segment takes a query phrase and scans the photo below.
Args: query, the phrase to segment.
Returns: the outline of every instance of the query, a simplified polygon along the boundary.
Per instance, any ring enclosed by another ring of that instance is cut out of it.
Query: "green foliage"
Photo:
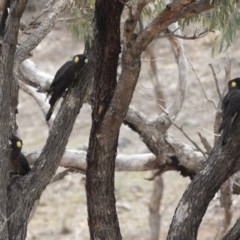
[[[143,11],[143,17],[148,19],[149,20],[153,20],[155,16],[161,12],[165,7],[165,5],[162,0],[156,0],[152,1],[148,4],[146,6]]]
[[[236,0],[212,0],[212,2],[215,6],[212,10],[198,15],[193,15],[180,21],[180,24],[183,28],[188,25],[191,26],[195,23],[200,24],[204,26],[204,28],[208,27],[209,31],[216,31],[216,41],[213,49],[213,53],[225,51],[231,44],[236,33],[239,27],[240,21],[240,1]],[[73,0],[69,7],[72,17],[74,21],[70,21],[69,26],[74,35],[83,40],[91,40],[93,35],[92,32],[92,22],[94,11],[94,0]],[[142,18],[143,22],[146,24],[150,23],[165,7],[164,0],[153,0],[146,5],[143,11]],[[127,4],[132,7],[136,6],[136,0],[130,0]]]
[[[181,21],[181,25],[184,27],[191,24],[195,22],[201,23],[203,26],[208,27],[210,31],[216,31],[216,36],[215,43],[213,49],[213,54],[219,52],[225,51],[231,44],[234,38],[239,27],[240,21],[240,15],[239,11],[240,7],[240,2],[233,0],[226,0],[222,1],[218,0],[219,1],[215,1],[216,6],[211,10],[205,13],[198,15],[190,17]]]
[[[80,39],[84,41],[87,40],[91,42],[92,36],[93,36],[92,31],[92,22],[94,10],[94,0],[74,0],[69,6],[70,11],[72,16],[72,21],[69,21],[68,25],[69,25],[71,32],[72,30],[73,35]]]

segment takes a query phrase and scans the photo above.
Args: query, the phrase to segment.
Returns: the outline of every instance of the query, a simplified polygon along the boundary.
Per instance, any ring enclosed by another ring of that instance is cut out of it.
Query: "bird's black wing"
[[[229,93],[227,93],[224,97],[223,99],[221,109],[222,107],[222,120],[219,128],[219,132],[221,132],[225,124],[226,120],[228,116],[229,114],[230,116],[229,111],[230,111],[229,108]]]
[[[57,71],[53,81],[52,82],[50,86],[50,89],[47,96],[47,98],[50,93],[51,97],[49,100],[50,108],[47,114],[46,115],[46,120],[47,122],[50,118],[54,110],[54,108],[57,102],[63,94],[67,88],[69,88],[74,80],[74,73],[75,75],[74,68],[74,62],[72,61],[68,61]]]
[[[222,132],[222,144],[225,144],[227,140],[227,138],[233,122],[236,116],[240,111],[240,90],[238,89],[234,89],[225,95],[225,96],[222,103],[222,120],[221,124],[219,128],[219,132],[223,131]]]
[[[62,65],[56,73],[54,78],[50,86],[50,90],[60,83],[60,82],[64,81],[65,78],[67,78],[71,77],[73,73],[72,74],[72,69],[74,64],[73,61],[68,61],[63,65]]]
[[[25,156],[21,153],[18,160],[19,161],[18,166],[19,164],[19,175],[26,175],[31,169],[27,160]]]

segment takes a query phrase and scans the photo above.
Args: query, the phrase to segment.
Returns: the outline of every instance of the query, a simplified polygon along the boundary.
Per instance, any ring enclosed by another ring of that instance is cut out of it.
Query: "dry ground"
[[[87,220],[87,213],[84,180],[84,176],[76,174],[68,176],[63,180],[47,187],[42,196],[36,214],[29,224],[27,240],[60,240],[89,239]],[[116,173],[116,191],[117,207],[123,240],[149,240],[148,205],[153,183],[145,179],[151,176],[151,172]],[[185,130],[195,142],[199,142],[197,132],[200,131],[212,143],[213,137],[212,133],[215,110],[211,104],[205,99],[199,83],[193,72],[189,66],[189,89],[184,106],[177,120],[178,125],[183,125]],[[62,26],[57,26],[37,48],[34,52],[32,58],[41,70],[53,75],[61,65],[75,54],[83,50],[82,45]],[[186,54],[189,60],[194,66],[208,96],[217,103],[218,100],[212,75],[208,64],[213,63],[218,74],[221,90],[225,85],[223,78],[223,68],[227,57],[224,53],[213,59],[211,55],[211,38],[207,38],[198,40],[185,42]],[[45,143],[48,131],[43,114],[33,100],[21,91],[18,120],[21,136],[24,142],[24,151],[30,151],[42,147]],[[154,45],[158,76],[168,104],[170,104],[176,93],[178,70],[167,39],[163,39]],[[164,174],[164,195],[161,210],[162,217],[161,226],[161,239],[165,239],[172,216],[179,200],[189,181],[173,171]],[[154,88],[150,81],[149,66],[149,61],[143,61],[143,68],[132,104],[134,106],[151,118],[157,116],[158,112],[154,98]],[[87,146],[91,121],[91,109],[86,104],[81,111],[69,141],[68,148],[83,148]],[[216,196],[209,208],[201,227],[198,239],[203,240],[213,239],[218,230],[222,216],[222,210],[219,205],[218,196]],[[148,150],[135,133],[124,126],[121,128],[119,153],[140,153]],[[236,41],[228,53],[232,63],[232,77],[239,75],[239,51],[238,46],[240,42]],[[177,138],[190,144],[177,129],[171,127],[170,132]],[[234,205],[234,219],[239,215],[239,208],[236,201]]]

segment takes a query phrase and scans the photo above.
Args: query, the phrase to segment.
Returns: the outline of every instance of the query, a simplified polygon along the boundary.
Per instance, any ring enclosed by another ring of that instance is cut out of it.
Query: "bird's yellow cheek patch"
[[[236,87],[236,85],[237,85],[235,81],[234,80],[231,84],[232,87]]]
[[[77,63],[79,62],[79,57],[77,55],[74,59],[74,62]]]
[[[22,147],[22,145],[21,141],[17,141],[16,144],[17,147],[20,148]]]

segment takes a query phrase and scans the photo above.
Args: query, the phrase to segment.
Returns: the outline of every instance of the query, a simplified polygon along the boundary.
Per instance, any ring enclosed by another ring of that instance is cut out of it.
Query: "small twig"
[[[224,78],[225,82],[228,82],[230,80],[231,74],[231,61],[228,55],[227,54],[227,58],[228,60],[224,69],[225,73],[225,77]]]
[[[231,71],[231,61],[228,55],[227,54],[227,58],[228,60],[224,70],[225,70],[225,81],[228,81],[230,79]]]
[[[24,27],[23,32],[23,33],[30,34],[27,31],[31,29],[35,29],[39,27],[41,24],[42,23],[38,20],[48,12],[50,11],[50,8],[49,7],[45,7],[40,14],[31,21],[28,25]]]
[[[207,158],[206,154],[204,152],[196,143],[196,142],[191,139],[185,131],[184,132],[182,125],[180,128],[176,123],[172,122],[173,126],[174,126],[181,132],[182,132],[183,135],[194,145],[196,149],[202,153],[205,159]],[[170,120],[171,122],[171,119]]]
[[[164,34],[159,36],[158,38],[163,38],[171,36],[182,39],[187,40],[194,40],[199,39],[207,35],[210,31],[211,30],[207,29],[197,34],[195,29],[195,31],[194,34],[191,36],[176,34],[174,33],[180,28],[178,28],[173,31],[169,31],[169,30]]]
[[[21,44],[17,49],[15,54],[16,58],[16,64],[19,64],[28,57],[29,53],[38,46],[38,44],[42,41],[55,25],[57,21],[59,14],[67,7],[68,1],[62,0],[55,1],[57,0],[51,2],[54,3],[51,8],[51,11],[43,10],[48,13],[43,20],[41,24],[42,25],[39,25],[37,29],[33,30],[26,40],[21,43]]]
[[[174,120],[178,115],[181,110],[185,100],[187,90],[188,74],[188,67],[187,60],[184,49],[183,42],[182,40],[171,36],[169,36],[168,39],[171,45],[173,53],[175,57],[176,63],[178,66],[178,80],[177,91],[174,99],[170,106],[168,106],[168,108],[169,116]],[[170,25],[169,24],[168,29],[169,31],[173,31],[177,29],[178,29],[178,24],[179,23],[174,23]],[[181,33],[180,29],[177,33]]]
[[[202,127],[198,129],[201,129],[207,133],[215,137],[215,136],[219,137],[220,135],[221,134],[217,134],[212,131],[209,130],[205,128]]]
[[[150,102],[155,101],[158,103],[158,102],[162,103],[166,101],[163,99],[159,99],[155,97],[149,97],[143,93],[138,90],[135,91],[135,92],[142,96],[144,99]]]
[[[21,89],[22,90],[32,97],[34,97],[33,98],[39,106],[45,116],[46,112],[47,114],[47,108],[48,110],[49,106],[45,101],[46,97],[45,98],[45,94],[40,93],[36,91],[36,89],[28,85],[21,81],[19,81],[19,85]],[[52,119],[46,122],[49,128],[52,126],[54,117],[53,115]]]
[[[194,32],[193,36],[180,35],[176,34],[173,33],[173,36],[179,38],[186,40],[195,40],[201,38],[205,36],[210,32],[209,29],[207,29],[197,34],[196,31]]]
[[[196,77],[201,87],[203,93],[207,101],[213,105],[216,110],[218,109],[215,103],[212,99],[208,98],[208,97],[201,81],[197,73],[195,68],[190,60],[188,59],[189,62]]]
[[[200,138],[201,142],[209,155],[210,151],[211,153],[212,147],[209,143],[205,137],[204,138],[200,132],[198,132],[198,134]]]
[[[186,134],[181,125],[181,127],[180,127],[170,118],[168,112],[161,106],[160,106],[165,114],[166,114],[168,118],[172,125],[176,127],[190,142],[194,145],[197,150],[201,152],[205,159],[207,158],[205,153],[203,151],[188,135],[189,134]]]
[[[219,98],[220,101],[222,101],[222,95],[219,87],[218,80],[216,74],[216,73],[212,64],[209,64],[209,66],[212,72],[215,83],[216,88]]]

